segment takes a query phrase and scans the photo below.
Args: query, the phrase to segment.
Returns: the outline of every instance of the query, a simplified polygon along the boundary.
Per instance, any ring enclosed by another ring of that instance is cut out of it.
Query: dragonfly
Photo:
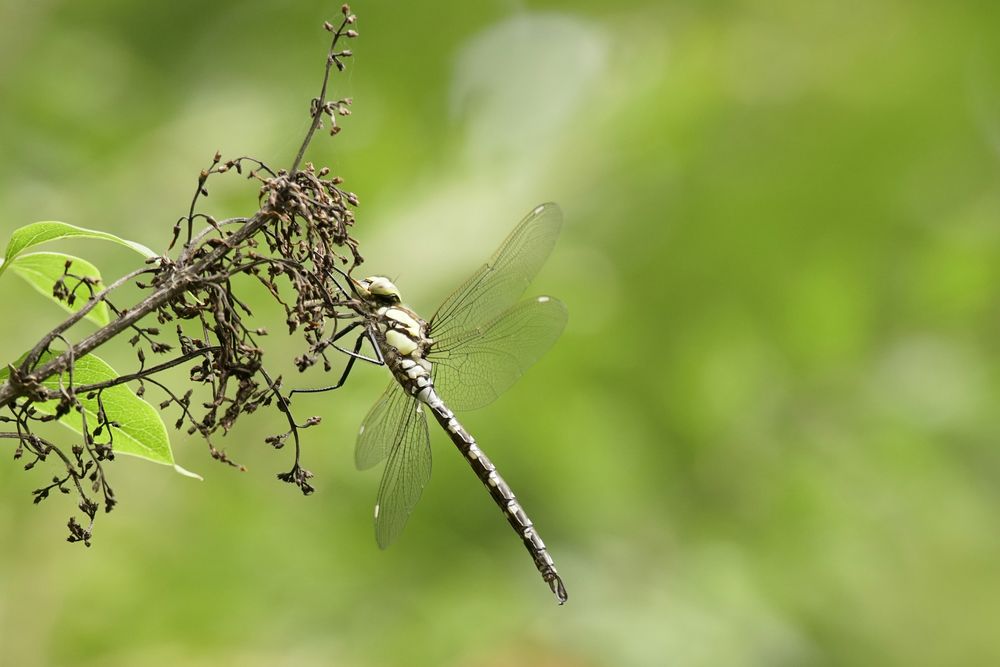
[[[568,599],[567,591],[541,537],[504,478],[454,412],[478,409],[494,401],[553,345],[566,326],[568,313],[564,304],[550,295],[521,300],[524,292],[553,250],[563,220],[559,206],[549,202],[536,207],[513,230],[489,260],[443,302],[431,319],[426,321],[403,302],[398,287],[384,275],[355,280],[346,274],[353,295],[352,306],[358,317],[332,337],[333,342],[360,328],[352,350],[332,344],[349,357],[337,384],[319,389],[300,389],[295,392],[327,391],[344,385],[357,359],[387,367],[393,376],[389,386],[366,415],[358,433],[355,450],[355,466],[364,471],[386,460],[374,510],[375,537],[383,550],[398,538],[431,476],[431,451],[426,413],[432,415],[458,449],[523,542],[540,574],[561,605]],[[366,339],[374,351],[374,357],[360,353]]]

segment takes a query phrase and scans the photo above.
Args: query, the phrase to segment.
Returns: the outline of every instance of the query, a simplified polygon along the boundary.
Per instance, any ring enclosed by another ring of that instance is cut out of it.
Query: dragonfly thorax
[[[405,388],[407,392],[424,400],[425,396],[423,390],[431,391],[431,364],[426,358],[432,342],[426,335],[426,323],[410,309],[401,303],[391,306],[382,306],[375,311],[373,321],[376,333],[376,337],[386,363],[396,378]]]
[[[401,304],[389,307],[381,307],[376,312],[379,330],[388,345],[401,356],[423,357],[429,347],[431,341],[425,337],[425,323],[410,310]]]

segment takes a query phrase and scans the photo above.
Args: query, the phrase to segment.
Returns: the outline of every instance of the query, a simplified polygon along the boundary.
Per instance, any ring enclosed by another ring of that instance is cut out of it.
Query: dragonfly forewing
[[[548,203],[537,207],[517,225],[486,264],[445,300],[430,321],[429,336],[436,340],[453,338],[491,320],[516,302],[534,278],[554,248],[562,223],[562,212],[556,204]]]

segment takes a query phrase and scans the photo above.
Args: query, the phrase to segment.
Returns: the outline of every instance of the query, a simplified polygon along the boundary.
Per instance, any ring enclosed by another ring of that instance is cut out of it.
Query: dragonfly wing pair
[[[388,458],[379,489],[375,510],[375,525],[377,544],[384,549],[399,536],[431,475],[431,453],[427,423],[420,402],[405,392],[400,384],[393,381],[365,418],[358,437],[355,454],[355,462],[358,469],[368,469]]]

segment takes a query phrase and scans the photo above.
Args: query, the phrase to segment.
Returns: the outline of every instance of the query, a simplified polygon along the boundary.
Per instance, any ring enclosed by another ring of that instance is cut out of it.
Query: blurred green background
[[[379,473],[353,470],[353,434],[386,381],[383,369],[361,367],[346,390],[299,400],[299,414],[322,414],[323,425],[307,432],[306,460],[319,488],[309,499],[273,478],[290,460],[261,441],[282,428],[277,414],[253,414],[221,444],[250,470],[241,474],[211,461],[201,441],[175,437],[178,462],[205,475],[201,484],[140,460],[118,460],[111,469],[121,505],[100,519],[91,550],[63,542],[70,503],[60,497],[32,507],[29,492],[55,471],[0,465],[0,665],[644,666],[649,665],[998,664],[1000,605],[1000,345],[1000,6],[983,2],[452,2],[360,3],[356,60],[334,88],[356,102],[338,139],[319,138],[310,158],[333,168],[362,199],[356,231],[370,271],[392,275],[412,304],[428,315],[535,203],[558,200],[568,219],[559,246],[531,291],[557,294],[570,305],[571,322],[561,341],[507,396],[464,420],[514,487],[551,549],[572,597],[559,609],[495,507],[445,438],[432,430],[436,472],[401,540],[385,553],[376,548],[370,522]],[[0,232],[46,218],[115,232],[161,250],[215,149],[287,166],[308,123],[308,101],[316,93],[327,36],[318,26],[340,6],[321,2],[8,2],[0,6]],[[11,361],[63,315],[8,275],[0,289],[0,338]],[[255,211],[256,188],[234,177],[214,182],[207,210],[219,217]],[[135,257],[120,248],[91,243],[68,246],[116,277],[135,266]],[[301,340],[274,335],[269,360],[287,375]],[[284,317],[255,293],[263,323],[278,333]],[[132,354],[121,347],[101,354],[125,369]],[[314,373],[294,380],[315,387],[325,379]]]

